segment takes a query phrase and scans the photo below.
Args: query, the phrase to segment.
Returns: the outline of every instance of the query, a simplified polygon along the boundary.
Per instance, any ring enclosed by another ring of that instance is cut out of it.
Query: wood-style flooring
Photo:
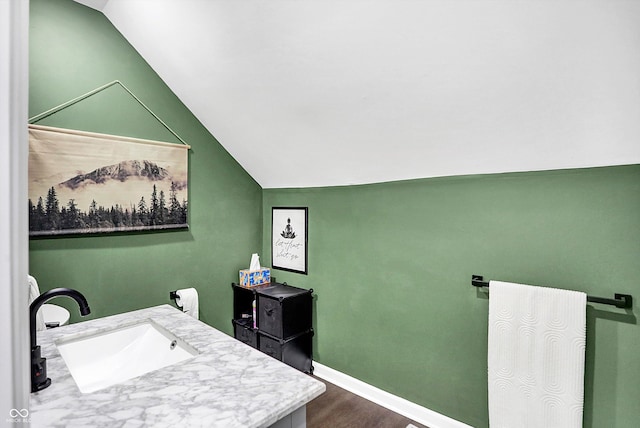
[[[326,392],[307,404],[306,412],[307,420],[307,428],[405,428],[409,423],[421,428],[428,428],[407,418],[321,379],[315,378],[326,385]]]

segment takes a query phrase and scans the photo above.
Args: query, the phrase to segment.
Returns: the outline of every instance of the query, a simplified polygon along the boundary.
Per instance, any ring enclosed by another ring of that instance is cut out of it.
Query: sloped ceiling
[[[640,2],[619,0],[297,0],[76,0],[102,11],[218,140],[264,188],[346,185],[451,175],[554,169],[640,163]]]

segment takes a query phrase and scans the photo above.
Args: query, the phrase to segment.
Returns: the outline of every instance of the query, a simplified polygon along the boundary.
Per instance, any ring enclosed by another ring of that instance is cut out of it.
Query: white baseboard
[[[314,375],[331,383],[388,409],[394,412],[402,415],[414,421],[432,428],[474,428],[469,425],[463,423],[456,420],[433,411],[402,398],[389,393],[329,367],[313,361]]]

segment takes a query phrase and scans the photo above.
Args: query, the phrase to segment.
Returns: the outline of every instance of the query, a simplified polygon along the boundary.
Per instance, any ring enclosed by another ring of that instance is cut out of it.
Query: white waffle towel
[[[551,427],[574,428],[582,427],[584,397],[584,372],[586,329],[586,293],[495,281],[490,281],[488,348],[489,419],[491,428],[528,428]]]
[[[36,279],[32,276],[28,274],[29,298],[29,306],[40,294],[39,287]],[[36,315],[36,331],[42,331],[46,330],[45,322],[43,315],[43,309],[41,306]]]

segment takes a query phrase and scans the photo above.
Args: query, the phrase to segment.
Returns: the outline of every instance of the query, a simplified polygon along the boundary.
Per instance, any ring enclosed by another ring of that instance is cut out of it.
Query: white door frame
[[[27,278],[28,270],[28,221],[27,198],[28,149],[27,136],[28,110],[28,48],[29,0],[0,0],[0,342],[0,377],[4,385],[0,389],[0,425],[8,424],[17,419],[22,427],[28,426],[28,416],[23,419],[29,408],[30,386],[30,368],[28,294]]]

